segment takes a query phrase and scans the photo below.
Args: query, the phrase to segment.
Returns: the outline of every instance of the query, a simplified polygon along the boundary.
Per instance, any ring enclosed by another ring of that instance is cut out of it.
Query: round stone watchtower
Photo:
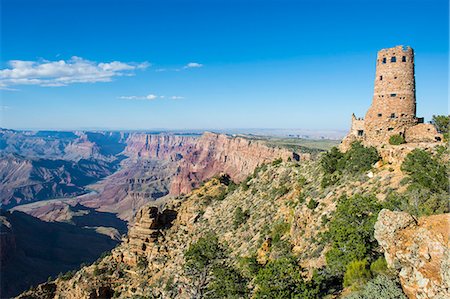
[[[395,135],[399,135],[403,136],[406,142],[432,142],[441,141],[442,137],[431,124],[423,124],[423,118],[416,118],[416,92],[415,85],[414,52],[411,47],[397,46],[392,48],[383,49],[379,51],[377,57],[373,99],[364,119],[352,115],[350,132],[343,140],[341,144],[341,149],[345,151],[355,141],[361,141],[367,146],[377,146],[388,144],[391,136]]]
[[[415,78],[414,69],[414,51],[409,47],[398,46],[393,48],[384,49],[378,52],[377,59],[373,101],[365,116],[365,139],[367,143],[375,143],[386,142],[393,134],[399,134],[404,136],[406,128],[413,126],[418,122],[416,115]]]

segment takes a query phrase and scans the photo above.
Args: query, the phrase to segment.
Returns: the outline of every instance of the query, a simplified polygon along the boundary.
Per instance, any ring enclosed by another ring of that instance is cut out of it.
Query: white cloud
[[[162,95],[148,94],[150,95],[142,96],[122,96],[118,97],[119,99],[126,100],[147,100],[151,101],[159,99],[165,99],[167,98],[173,100],[180,100],[185,98],[181,96],[168,96]]]
[[[141,100],[145,99],[145,97],[131,96],[120,96],[119,99],[128,100]]]
[[[39,61],[32,61],[12,60],[8,62],[9,68],[0,70],[0,88],[6,89],[10,86],[19,85],[60,86],[63,86],[75,83],[111,82],[113,77],[134,75],[134,71],[148,68],[151,65],[147,62],[139,63],[127,63],[118,61],[108,62],[107,63],[90,61],[74,55],[70,60],[49,61],[45,60]]]
[[[195,62],[191,62],[184,66],[184,69],[193,68],[198,68],[203,67],[203,64],[202,64]]]

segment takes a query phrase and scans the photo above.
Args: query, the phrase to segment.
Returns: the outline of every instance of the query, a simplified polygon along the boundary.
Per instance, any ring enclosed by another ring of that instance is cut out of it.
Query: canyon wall
[[[259,165],[271,162],[277,158],[298,160],[303,159],[308,159],[307,155],[298,155],[286,149],[270,147],[259,142],[239,137],[230,137],[226,135],[207,132],[200,137],[188,136],[166,135],[131,134],[127,140],[127,146],[123,152],[134,159],[162,159],[176,162],[178,166],[176,173],[171,183],[170,193],[176,195],[189,192],[201,182],[220,173],[227,173],[234,181],[239,182],[246,178]]]

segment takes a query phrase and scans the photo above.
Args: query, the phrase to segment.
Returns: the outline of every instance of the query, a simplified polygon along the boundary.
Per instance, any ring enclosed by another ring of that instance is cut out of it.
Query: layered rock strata
[[[291,159],[300,160],[310,158],[307,154],[298,155],[286,149],[270,147],[259,142],[239,137],[230,137],[225,135],[206,132],[200,137],[161,135],[133,134],[128,138],[125,153],[135,159],[163,159],[177,162],[178,168],[170,188],[170,193],[174,195],[190,192],[199,183],[220,173],[227,173],[235,181],[240,182],[259,165],[270,162],[278,158],[285,160]]]

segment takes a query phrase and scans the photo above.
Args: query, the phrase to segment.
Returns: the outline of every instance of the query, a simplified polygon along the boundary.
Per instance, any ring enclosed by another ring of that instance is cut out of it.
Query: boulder
[[[378,219],[375,225],[375,237],[383,249],[388,267],[397,271],[403,289],[408,298],[450,298],[450,255],[449,234],[450,214],[437,215],[422,217],[417,220],[407,213],[401,212],[394,212],[384,209],[379,214]]]

